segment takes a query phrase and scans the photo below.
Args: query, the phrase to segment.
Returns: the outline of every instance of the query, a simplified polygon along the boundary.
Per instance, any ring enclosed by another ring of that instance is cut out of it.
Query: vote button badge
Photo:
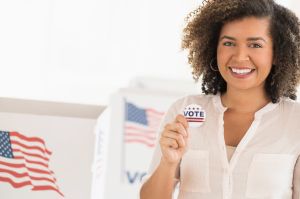
[[[186,118],[188,122],[190,127],[199,127],[205,122],[206,114],[205,112],[200,105],[195,104],[191,104],[186,107],[185,108],[183,112],[184,117]]]

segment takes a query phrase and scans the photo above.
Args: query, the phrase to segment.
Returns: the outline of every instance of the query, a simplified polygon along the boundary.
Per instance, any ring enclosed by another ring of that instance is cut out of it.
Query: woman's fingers
[[[175,139],[165,138],[167,137],[162,137],[160,140],[161,147],[162,146],[169,148],[170,147],[175,149],[179,148],[179,146],[176,140]]]
[[[184,127],[186,129],[188,129],[188,125],[189,126],[187,121],[185,117],[183,115],[179,114],[178,114],[175,119],[176,124],[177,123],[181,123]]]
[[[179,123],[170,123],[172,124],[167,124],[165,127],[165,132],[170,131],[172,131],[180,134],[184,136],[185,137],[189,136],[188,135],[186,130],[183,124]]]
[[[165,132],[163,136],[163,137],[168,139],[172,139],[176,141],[178,145],[178,148],[182,148],[186,146],[184,137],[182,137],[184,136],[180,134],[175,132]]]
[[[173,122],[166,125],[165,126],[160,138],[160,144],[161,148],[164,158],[170,162],[174,162],[178,163],[184,153],[187,146],[188,130],[187,132],[188,127],[188,123],[186,119],[183,115],[177,115],[174,121]]]

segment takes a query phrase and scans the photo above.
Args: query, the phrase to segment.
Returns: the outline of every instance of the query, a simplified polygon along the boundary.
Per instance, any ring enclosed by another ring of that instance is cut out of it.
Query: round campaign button
[[[184,108],[183,114],[187,120],[189,124],[190,127],[199,127],[205,122],[206,114],[205,112],[200,105],[195,104],[191,104]]]

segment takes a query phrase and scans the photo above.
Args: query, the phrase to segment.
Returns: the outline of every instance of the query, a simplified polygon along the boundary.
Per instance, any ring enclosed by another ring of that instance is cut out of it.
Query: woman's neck
[[[226,93],[224,93],[221,97],[221,99],[223,106],[227,107],[228,109],[229,110],[240,113],[254,113],[259,110],[263,107],[270,102],[270,100],[264,91],[259,92],[256,90],[250,91],[248,90],[244,91],[240,91],[232,89],[227,89]]]

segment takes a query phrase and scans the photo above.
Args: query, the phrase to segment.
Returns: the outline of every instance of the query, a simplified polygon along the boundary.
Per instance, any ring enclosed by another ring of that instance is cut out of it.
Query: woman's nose
[[[247,47],[243,46],[238,46],[236,49],[234,57],[235,57],[236,61],[248,61],[249,59],[249,53]]]

